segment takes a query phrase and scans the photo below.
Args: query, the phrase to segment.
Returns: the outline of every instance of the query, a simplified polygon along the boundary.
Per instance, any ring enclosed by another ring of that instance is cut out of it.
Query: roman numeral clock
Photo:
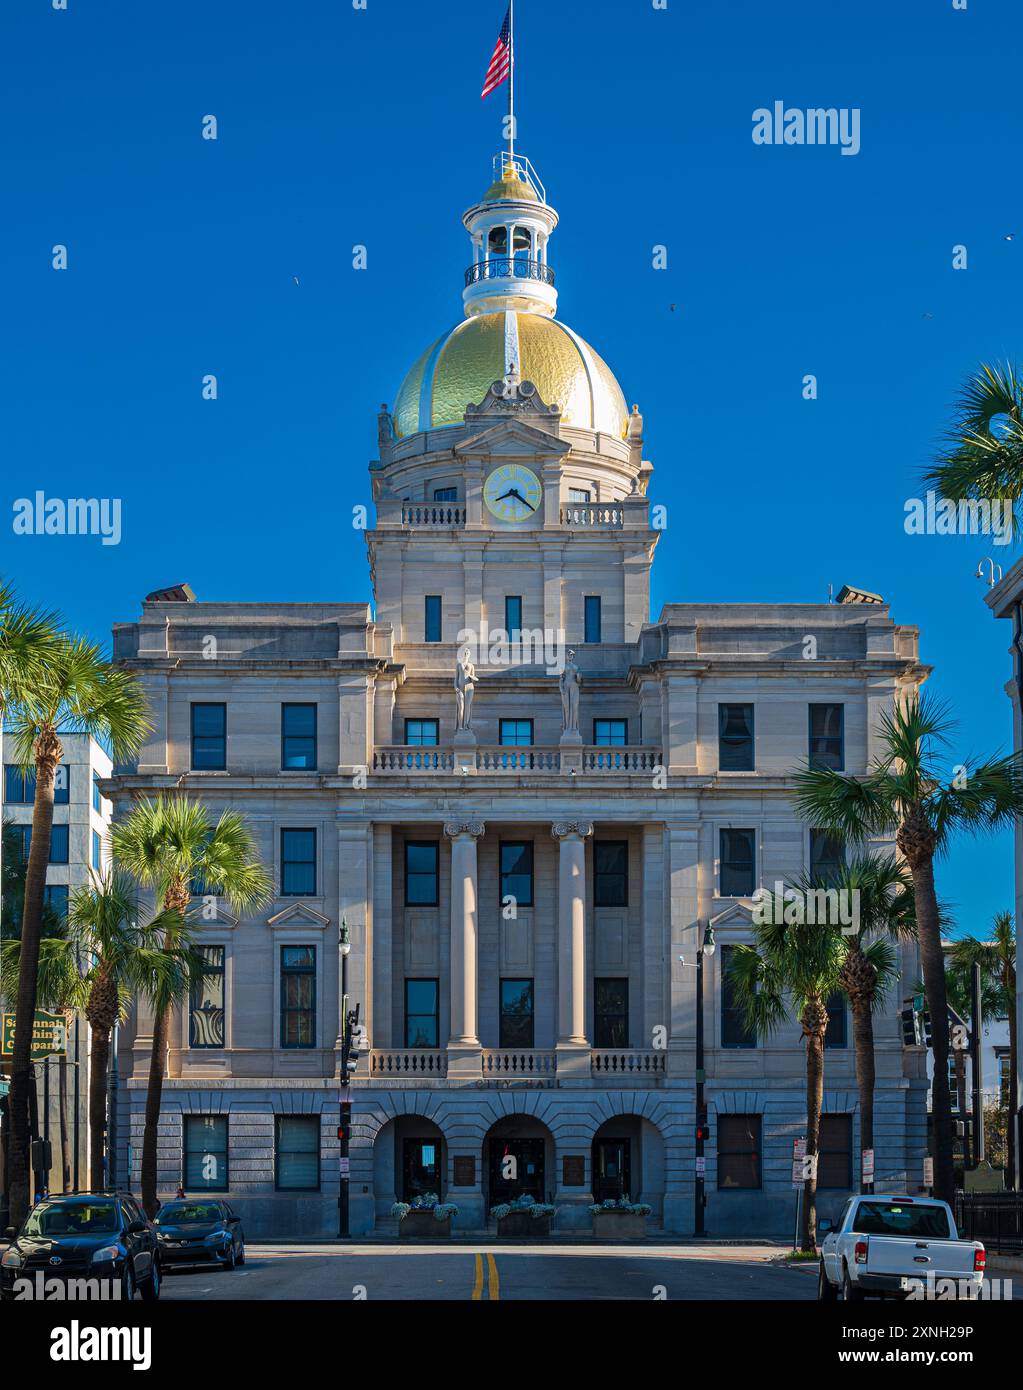
[[[533,471],[521,464],[510,463],[499,466],[488,477],[484,486],[483,498],[488,510],[497,520],[507,524],[518,524],[536,514],[542,499],[542,486],[540,480]]]

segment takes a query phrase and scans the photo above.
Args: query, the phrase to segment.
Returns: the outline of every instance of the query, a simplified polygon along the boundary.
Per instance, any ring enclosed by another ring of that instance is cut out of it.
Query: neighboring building
[[[472,241],[462,322],[419,356],[379,425],[379,458],[370,465],[377,519],[367,538],[375,611],[364,603],[197,603],[187,586],[150,596],[138,621],[115,626],[115,655],[144,681],[154,726],[137,761],[109,784],[117,816],[139,795],[175,788],[247,815],[278,888],[273,905],[239,920],[220,899],[197,900],[197,927],[214,971],[173,1025],[160,1134],[160,1189],[230,1193],[252,1235],[336,1232],[340,919],[351,929],[348,994],[361,1005],[368,1046],[352,1089],[351,1230],[392,1230],[391,1203],[431,1188],[459,1206],[458,1227],[483,1228],[490,1205],[526,1189],[557,1204],[560,1229],[588,1228],[590,1201],[624,1191],[653,1205],[652,1227],[682,1234],[694,1228],[695,945],[711,922],[719,947],[706,966],[705,1021],[709,1128],[706,1229],[715,1233],[789,1232],[793,1227],[792,1144],[805,1130],[805,1064],[796,1024],[761,1046],[747,1036],[721,981],[729,946],[750,940],[753,892],[833,858],[835,847],[795,818],[790,773],[809,756],[858,773],[878,751],[878,716],[925,678],[915,628],[897,625],[875,594],[845,589],[837,604],[670,604],[651,622],[648,578],[664,515],[649,496],[642,421],[595,350],[559,321],[547,242],[558,218],[526,160],[502,156],[494,184],[463,219]],[[921,1049],[903,1050],[896,997],[877,1019],[877,1184],[918,1189],[926,1143],[926,1069]],[[858,1172],[857,1099],[849,1023],[836,1003],[826,1076],[822,1208],[837,1207]],[[121,1043],[136,1181],[152,1021],[143,1010]],[[677,561],[690,518],[676,517]]]
[[[95,740],[81,733],[61,733],[63,756],[57,770],[50,858],[46,881],[46,898],[57,912],[65,915],[71,890],[91,882],[91,872],[104,870],[108,852],[107,839],[111,807],[99,788],[111,775],[111,758]],[[79,1186],[88,1187],[88,1026],[84,1018],[76,1016],[68,1032],[68,1121],[73,1179],[76,1133]],[[34,775],[11,762],[12,747],[9,735],[4,742],[3,778],[0,787],[0,812],[21,837],[26,861],[30,842],[35,789]],[[40,1134],[52,1142],[51,1191],[61,1191],[61,1163],[58,1061],[36,1063]]]
[[[982,1027],[982,1055],[981,1059],[982,1091],[985,1106],[1004,1106],[1008,1105],[1010,1052],[1008,1018],[999,1016],[985,1021]],[[965,1071],[967,1090],[967,1111],[971,1113],[973,1080],[971,1058],[968,1051],[965,1058]],[[953,1110],[958,1112],[958,1098],[953,1057],[949,1057],[949,1077]],[[927,1051],[928,1078],[933,1077],[933,1053]],[[955,943],[949,939],[942,943],[947,955]],[[963,1020],[969,1027],[971,1020],[967,1015]]]

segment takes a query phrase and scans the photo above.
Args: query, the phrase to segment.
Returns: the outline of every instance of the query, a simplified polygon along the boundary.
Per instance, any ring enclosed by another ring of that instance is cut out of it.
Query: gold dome
[[[476,315],[461,322],[424,352],[407,374],[399,390],[393,413],[395,433],[401,438],[422,430],[461,423],[468,404],[482,402],[492,382],[503,377],[510,362],[515,362],[521,379],[533,382],[545,403],[559,405],[563,423],[601,431],[624,439],[628,426],[629,412],[621,390],[609,367],[585,341],[559,321],[537,314],[510,310]]]
[[[500,200],[520,200],[539,202],[537,194],[529,184],[519,177],[519,171],[517,166],[506,165],[499,180],[491,185],[483,197],[484,203]]]

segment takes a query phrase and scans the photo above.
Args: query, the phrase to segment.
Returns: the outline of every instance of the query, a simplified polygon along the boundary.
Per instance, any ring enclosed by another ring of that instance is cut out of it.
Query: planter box
[[[550,1235],[552,1217],[548,1215],[534,1219],[527,1211],[511,1213],[497,1220],[497,1235],[499,1239],[522,1240],[544,1239]]]
[[[399,1222],[399,1239],[410,1239],[436,1240],[451,1238],[451,1217],[447,1216],[442,1220],[437,1220],[431,1210],[409,1211]]]
[[[592,1214],[593,1236],[598,1239],[611,1242],[620,1241],[643,1240],[646,1235],[646,1216],[624,1211],[607,1210]]]

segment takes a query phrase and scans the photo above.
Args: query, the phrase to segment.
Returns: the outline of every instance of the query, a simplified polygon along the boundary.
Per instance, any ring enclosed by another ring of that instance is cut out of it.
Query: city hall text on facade
[[[337,1230],[340,922],[350,929],[349,997],[362,1005],[363,1049],[351,1088],[350,1209],[353,1234],[392,1231],[391,1204],[430,1190],[459,1207],[455,1228],[484,1229],[490,1206],[528,1192],[557,1206],[556,1229],[587,1228],[591,1201],[623,1195],[652,1204],[651,1229],[687,1233],[695,1223],[696,945],[711,924],[718,948],[705,964],[706,1224],[711,1232],[785,1232],[792,1228],[791,1145],[805,1130],[805,1070],[797,1024],[764,1043],[747,1033],[724,978],[730,946],[750,939],[756,889],[832,863],[841,848],[798,821],[790,796],[792,771],[809,758],[858,773],[877,751],[878,715],[923,680],[916,628],[896,625],[877,596],[846,588],[836,604],[668,604],[651,619],[648,585],[657,541],[641,417],[600,355],[560,320],[548,246],[558,218],[527,159],[501,154],[490,189],[462,218],[471,242],[462,320],[418,357],[379,423],[379,457],[370,464],[376,518],[366,537],[375,604],[197,602],[187,585],[150,595],[138,620],[115,627],[115,654],[144,680],[154,728],[136,763],[103,784],[121,818],[136,796],[174,788],[246,814],[277,886],[273,905],[238,921],[220,900],[196,901],[196,928],[210,969],[173,1026],[159,1140],[160,1192],[223,1192],[242,1207],[249,1234],[332,1234]],[[902,1049],[895,999],[877,1022],[876,1183],[917,1191],[926,1147],[926,1076],[923,1049]],[[858,1170],[858,1118],[851,1038],[837,999],[829,1038],[819,1179],[822,1210],[843,1200]],[[121,1133],[137,1174],[152,1022],[141,1005],[121,1040]],[[684,517],[661,544],[683,541]]]

